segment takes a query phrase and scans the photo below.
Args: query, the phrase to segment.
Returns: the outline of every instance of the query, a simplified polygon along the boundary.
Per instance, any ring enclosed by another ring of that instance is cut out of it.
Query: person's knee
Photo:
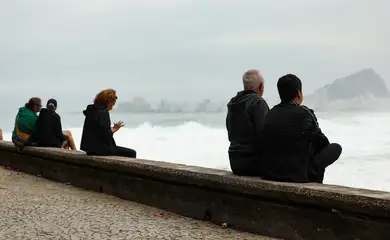
[[[135,150],[131,149],[132,151],[131,152],[131,156],[132,154],[134,159],[135,158],[137,157],[137,152]]]
[[[338,156],[340,156],[342,152],[342,148],[340,144],[336,143],[332,143],[330,144],[331,146],[333,152],[334,150],[334,153]]]
[[[65,140],[61,146],[62,149],[64,149],[68,148],[68,142],[66,141]]]
[[[72,132],[69,130],[65,130],[64,129],[63,134],[68,136],[72,136]]]
[[[134,149],[123,147],[118,146],[116,150],[116,155],[119,156],[127,157],[131,158],[135,158],[137,157],[137,153]]]

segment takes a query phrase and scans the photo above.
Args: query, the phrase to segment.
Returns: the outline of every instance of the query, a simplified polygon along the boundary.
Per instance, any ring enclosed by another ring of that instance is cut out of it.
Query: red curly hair
[[[101,102],[99,103],[104,103],[106,107],[110,104],[115,104],[117,99],[116,91],[113,89],[107,89],[103,90],[97,94],[94,100],[94,103]]]

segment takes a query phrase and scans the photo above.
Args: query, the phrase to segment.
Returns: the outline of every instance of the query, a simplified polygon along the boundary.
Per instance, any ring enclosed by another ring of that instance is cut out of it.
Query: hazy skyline
[[[296,73],[304,81],[304,92],[308,93],[319,87],[336,79],[370,66],[389,83],[390,79],[390,51],[388,45],[390,41],[390,30],[386,24],[390,7],[390,2],[383,0],[370,1],[362,0],[280,0],[229,1],[183,0],[110,0],[66,0],[0,0],[0,64],[1,98],[22,104],[31,96],[41,96],[44,100],[52,96],[58,97],[63,105],[80,104],[90,101],[96,92],[103,88],[110,87],[117,89],[120,100],[129,100],[138,95],[154,101],[163,98],[174,100],[184,99],[191,101],[209,97],[213,99],[228,99],[242,87],[241,76],[247,69],[256,68],[263,71],[266,81],[265,97],[276,96],[276,79],[286,73]]]

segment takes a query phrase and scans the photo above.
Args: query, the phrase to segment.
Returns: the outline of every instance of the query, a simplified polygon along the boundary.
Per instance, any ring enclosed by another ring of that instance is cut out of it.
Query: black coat
[[[229,150],[228,149],[231,167],[234,173],[239,170],[237,169],[252,168],[254,163],[260,161],[261,139],[261,131],[267,114],[269,110],[268,103],[254,91],[246,90],[237,93],[237,95],[231,99],[227,106],[228,110],[226,120],[226,126],[230,143]]]
[[[45,147],[61,147],[66,139],[66,135],[65,137],[62,130],[61,118],[56,112],[43,108],[40,113],[36,122],[36,131],[33,137],[38,146]]]
[[[270,180],[292,182],[309,182],[308,173],[311,167],[314,155],[320,151],[330,143],[319,127],[314,111],[306,107],[291,103],[281,103],[272,108],[267,115],[262,134],[263,140],[262,161],[263,159],[262,169],[264,178]]]
[[[87,106],[86,110],[83,111],[85,118],[82,135],[80,149],[84,151],[88,154],[95,155],[115,155],[116,149],[116,144],[113,135],[110,118],[109,111],[105,108],[104,104],[96,103]]]

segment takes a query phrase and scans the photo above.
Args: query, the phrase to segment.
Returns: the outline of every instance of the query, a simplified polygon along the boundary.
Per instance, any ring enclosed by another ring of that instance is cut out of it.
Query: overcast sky
[[[296,73],[304,82],[304,94],[338,78],[371,66],[385,79],[390,80],[390,30],[389,26],[390,0],[239,0],[65,0],[0,0],[0,78],[2,99],[10,99],[14,102],[24,102],[31,96],[40,96],[45,100],[53,95],[68,104],[89,102],[98,90],[109,87],[118,89],[119,100],[130,100],[136,94],[154,100],[165,98],[173,100],[185,98],[191,101],[209,97],[215,99],[228,99],[241,88],[241,76],[246,69],[255,68],[262,70],[266,79],[266,97],[275,96],[277,78],[286,73]]]

